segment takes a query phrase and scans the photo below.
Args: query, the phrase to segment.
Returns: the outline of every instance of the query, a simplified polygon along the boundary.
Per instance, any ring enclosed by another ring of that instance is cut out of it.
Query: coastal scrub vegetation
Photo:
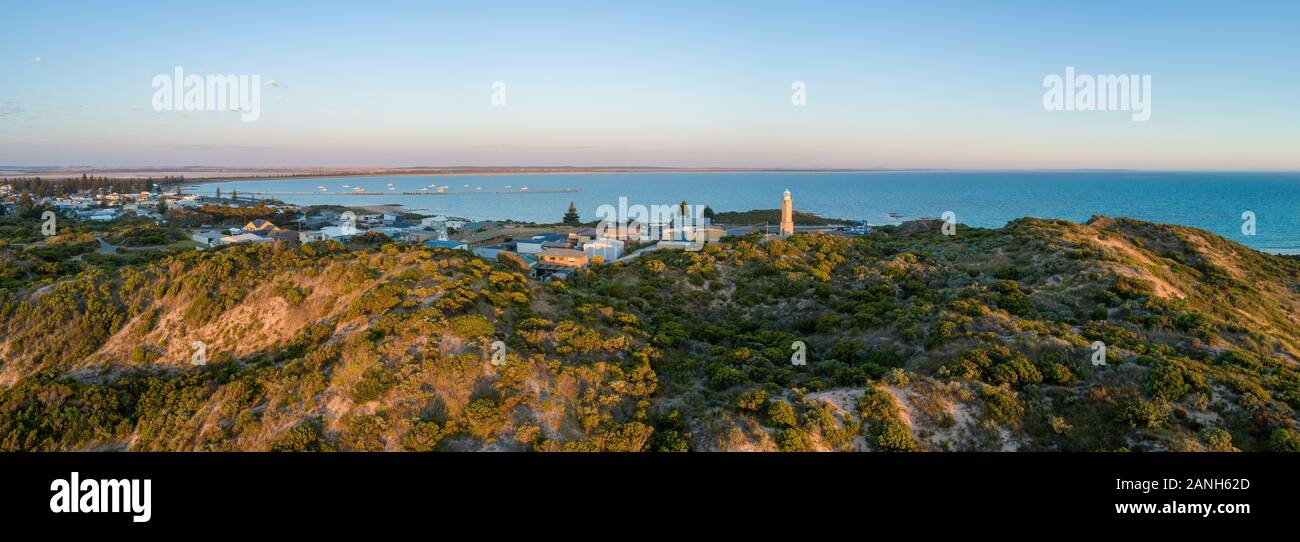
[[[515,264],[482,260],[462,252],[389,242],[258,243],[199,252],[161,249],[102,256],[96,237],[127,246],[154,247],[178,238],[166,228],[137,225],[111,232],[75,222],[47,240],[27,222],[0,218],[0,222],[0,450],[214,450],[347,451],[531,450],[536,451],[853,450],[865,451],[1044,450],[1297,451],[1300,447],[1300,261],[1256,252],[1201,230],[1099,217],[1085,224],[1023,218],[998,229],[965,228],[948,237],[923,221],[884,228],[860,238],[808,233],[766,242],[755,236],[729,237],[696,253],[664,250],[582,271],[566,282],[536,283]],[[806,344],[806,365],[790,362],[796,341]],[[195,341],[206,345],[207,364],[191,363]],[[506,344],[505,363],[492,363],[491,342]],[[1091,344],[1106,345],[1105,364],[1094,364]]]

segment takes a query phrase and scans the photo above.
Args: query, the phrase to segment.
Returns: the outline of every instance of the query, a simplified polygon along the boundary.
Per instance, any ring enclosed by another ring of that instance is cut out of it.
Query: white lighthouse
[[[792,204],[791,192],[787,188],[783,195],[781,206],[780,236],[784,237],[794,234],[794,228]]]

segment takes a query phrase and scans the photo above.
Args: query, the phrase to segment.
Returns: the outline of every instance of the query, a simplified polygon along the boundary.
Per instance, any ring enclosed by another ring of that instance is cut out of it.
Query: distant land
[[[70,178],[85,175],[99,177],[137,178],[182,177],[188,179],[245,178],[337,177],[412,175],[526,174],[565,173],[644,173],[667,172],[868,172],[937,171],[937,169],[915,168],[763,168],[721,167],[575,166],[429,166],[407,167],[232,167],[210,166],[157,167],[43,166],[0,166],[0,177],[25,177]]]

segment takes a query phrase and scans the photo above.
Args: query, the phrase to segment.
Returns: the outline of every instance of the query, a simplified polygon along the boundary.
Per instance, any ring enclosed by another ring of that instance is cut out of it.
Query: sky
[[[942,1],[532,1],[198,2],[0,0],[0,166],[413,166],[512,165],[1018,169],[1061,168],[1128,168],[1166,170],[1300,170],[1299,1],[1117,1],[1062,2]],[[1150,119],[1140,123],[1127,111],[1065,111],[1044,109],[1044,79],[1069,67],[1079,74],[1151,76]],[[179,67],[191,75],[257,75],[261,81],[257,121],[230,111],[156,109],[154,79]],[[795,82],[803,84],[803,105],[795,105]]]

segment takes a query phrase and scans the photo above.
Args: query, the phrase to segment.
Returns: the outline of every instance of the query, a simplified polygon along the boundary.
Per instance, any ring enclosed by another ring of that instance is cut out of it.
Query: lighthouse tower
[[[790,191],[786,189],[782,198],[781,211],[780,234],[782,237],[794,234],[794,228],[792,202]]]

